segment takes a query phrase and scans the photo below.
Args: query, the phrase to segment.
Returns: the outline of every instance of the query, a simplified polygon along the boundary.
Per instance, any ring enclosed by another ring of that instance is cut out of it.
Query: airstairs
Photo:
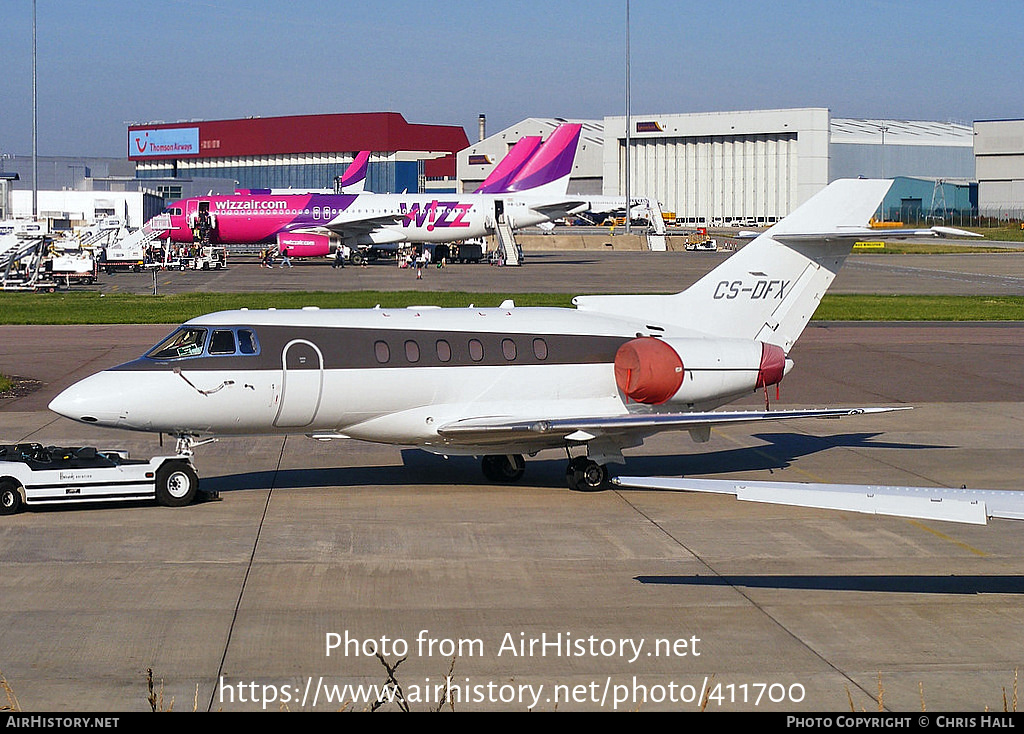
[[[651,228],[647,234],[648,250],[663,252],[667,250],[667,242],[666,237],[667,231],[660,203],[654,199],[647,199],[647,209],[648,219],[651,224]]]
[[[521,250],[515,239],[514,232],[512,228],[504,217],[500,217],[497,223],[496,231],[497,237],[498,252],[504,265],[518,266],[522,264]]]
[[[0,290],[56,290],[57,284],[43,268],[44,261],[51,238],[45,236],[18,234],[0,235]]]
[[[159,239],[170,226],[169,219],[164,215],[159,215],[143,225],[139,230],[131,231],[122,226],[101,228],[83,241],[83,245],[88,244],[95,248],[102,248],[104,252],[103,264],[108,268],[119,266],[139,268],[143,263],[146,248],[153,242]]]

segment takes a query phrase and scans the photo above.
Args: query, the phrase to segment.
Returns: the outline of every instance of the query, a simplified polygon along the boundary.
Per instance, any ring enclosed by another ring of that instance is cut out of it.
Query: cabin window
[[[258,353],[258,348],[255,333],[249,329],[239,329],[237,333],[240,354],[251,355]]]
[[[214,355],[234,354],[236,350],[234,332],[230,330],[214,330],[210,341],[209,350],[209,354]]]
[[[468,344],[470,357],[473,361],[477,362],[482,361],[484,352],[482,343],[476,339],[471,339]]]
[[[411,363],[415,363],[419,361],[420,355],[420,350],[417,342],[412,340],[407,340],[405,343],[405,352],[407,361]]]
[[[438,360],[445,363],[449,362],[452,357],[451,345],[445,340],[441,339],[436,342],[436,352]]]
[[[388,344],[383,341],[375,341],[374,348],[375,356],[378,363],[385,364],[389,362],[390,358],[390,350]]]
[[[515,342],[512,339],[506,338],[501,341],[502,353],[506,360],[511,361],[515,360],[517,355],[517,350]]]
[[[548,355],[548,348],[546,342],[543,338],[535,338],[533,341],[533,349],[535,357],[539,360],[546,360]]]
[[[199,328],[181,328],[151,350],[146,356],[152,359],[163,360],[198,356],[202,354],[208,330]]]

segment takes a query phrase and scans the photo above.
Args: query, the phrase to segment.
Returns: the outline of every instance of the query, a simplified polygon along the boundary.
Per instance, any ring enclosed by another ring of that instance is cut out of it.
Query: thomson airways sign
[[[199,136],[199,127],[185,128],[128,130],[128,158],[151,157],[173,157],[193,155],[198,155],[200,151]]]

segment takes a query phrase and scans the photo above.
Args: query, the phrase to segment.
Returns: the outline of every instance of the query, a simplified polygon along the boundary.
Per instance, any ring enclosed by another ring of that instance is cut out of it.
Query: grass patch
[[[0,375],[0,395],[10,390],[14,386],[14,382],[9,378],[1,374]]]
[[[1019,223],[1012,223],[1003,227],[974,227],[968,228],[972,231],[984,235],[986,239],[997,241],[1010,241],[1017,242],[1024,241],[1024,231]]]
[[[885,243],[885,248],[872,248],[854,249],[852,253],[856,255],[869,254],[971,254],[981,253],[1020,254],[1017,250],[1011,248],[992,246],[987,246],[970,243],[924,242],[909,242],[891,241]],[[991,240],[1000,240],[1005,239],[998,237],[987,237]]]
[[[1015,321],[1024,320],[1024,297],[1008,296],[952,296],[831,294],[824,297],[813,318],[817,321]]]
[[[377,305],[389,308],[423,305],[450,307],[465,307],[471,304],[483,307],[498,305],[507,298],[513,298],[517,306],[570,306],[572,296],[567,294],[496,294],[448,292],[396,291],[392,292],[366,291],[347,292],[294,292],[192,293],[168,295],[110,294],[68,292],[56,294],[0,293],[0,324],[112,324],[159,323],[176,324],[207,313],[245,308],[253,310],[271,308],[285,309],[312,306],[323,308],[372,308]]]
[[[220,310],[277,308],[282,309],[315,306],[322,308],[372,308],[378,304],[387,308],[400,308],[413,305],[453,307],[496,306],[508,298],[513,298],[517,306],[571,307],[572,295],[525,293],[512,294],[404,291],[356,291],[352,292],[313,292],[182,294],[159,296],[131,294],[102,294],[87,292],[50,294],[0,293],[0,324],[178,324],[200,315]],[[815,320],[856,321],[1024,321],[1024,297],[1005,296],[833,295],[826,295],[814,316]]]

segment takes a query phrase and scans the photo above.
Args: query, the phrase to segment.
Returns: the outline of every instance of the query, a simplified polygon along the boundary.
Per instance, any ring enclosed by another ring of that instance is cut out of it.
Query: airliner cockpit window
[[[202,354],[207,334],[206,329],[194,328],[182,328],[175,332],[163,342],[154,347],[146,356],[152,359],[162,360],[198,356]]]

